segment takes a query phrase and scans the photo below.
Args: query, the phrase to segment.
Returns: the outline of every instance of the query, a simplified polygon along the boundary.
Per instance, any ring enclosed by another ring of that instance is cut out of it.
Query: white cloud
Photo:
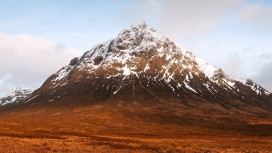
[[[256,4],[248,5],[244,6],[244,7],[240,12],[239,17],[238,15],[239,20],[246,23],[250,23],[255,25],[261,28],[271,29],[272,23],[272,8],[271,6],[269,7],[262,5],[264,4],[257,3]]]
[[[135,22],[135,20],[140,20],[153,18],[158,15],[158,14],[160,11],[160,3],[156,0],[134,0],[130,5],[126,5],[122,7],[121,11],[119,12],[118,17],[120,21],[124,21],[125,20],[132,23],[133,22]]]
[[[192,37],[197,36],[201,34],[206,34],[212,30],[223,21],[224,17],[228,15],[234,7],[242,5],[245,0],[230,0],[226,1],[210,0],[194,0],[190,1],[186,0],[149,0],[145,1],[141,0],[139,1],[134,1],[134,3],[130,5],[125,5],[121,11],[118,17],[122,21],[126,20],[130,22],[133,22],[140,19],[152,21],[156,23],[156,28],[164,34],[169,37],[175,39]]]
[[[239,55],[240,54],[235,53],[237,54],[229,54],[229,56],[223,67],[225,72],[229,75],[231,75],[233,77],[237,77],[241,76],[240,71],[241,73],[242,64],[243,64]]]
[[[201,0],[187,1],[189,0],[164,0],[162,6],[161,11],[161,15],[158,23],[162,26],[164,33],[175,38],[181,37],[186,38],[209,32],[215,28],[230,11],[234,7],[242,3],[245,0],[230,0],[226,1],[210,0],[205,1]]]
[[[272,55],[267,53],[265,53],[258,56],[258,58],[262,60],[268,60],[272,59]]]
[[[272,76],[272,62],[271,62],[264,64],[262,67],[255,76],[251,77],[254,79],[252,80],[257,82],[256,83],[260,84],[266,89],[271,92],[272,92],[272,78],[271,80]]]
[[[25,34],[11,35],[0,33],[0,83],[0,96],[12,89],[18,86],[24,87],[28,87],[37,88],[52,74],[56,72],[63,66],[69,63],[72,58],[76,56],[81,56],[82,52],[76,49],[68,48],[64,46],[42,38],[40,37],[36,37]]]

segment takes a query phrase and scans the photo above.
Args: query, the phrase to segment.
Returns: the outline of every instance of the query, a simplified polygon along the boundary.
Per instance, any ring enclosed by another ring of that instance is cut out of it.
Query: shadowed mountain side
[[[13,135],[27,134],[36,136],[43,135],[80,135],[84,136],[97,135],[139,136],[148,137],[215,136],[262,136],[270,138],[272,134],[272,94],[250,80],[242,80],[231,78],[220,69],[207,63],[192,53],[180,47],[168,38],[158,33],[144,22],[137,22],[121,31],[116,38],[95,46],[80,57],[72,59],[70,63],[48,78],[42,86],[20,102],[7,104],[0,107],[0,126],[2,135]]]
[[[11,109],[14,112],[6,111],[1,112],[1,122],[0,120],[1,135],[18,135],[23,134],[36,136],[57,135],[77,135],[81,136],[100,135],[110,135],[143,137],[172,137],[195,136],[229,136],[233,135],[240,136],[272,136],[272,122],[270,114],[260,108],[247,106],[243,109],[250,110],[254,110],[255,112],[223,107],[218,104],[203,100],[199,101],[195,99],[191,100],[185,97],[183,101],[171,98],[165,100],[145,99],[131,101],[123,100],[117,96],[110,100],[97,101],[93,102],[85,102],[80,99],[85,97],[70,97],[68,96],[61,100],[57,100],[53,103],[31,104],[27,103],[15,109]]]

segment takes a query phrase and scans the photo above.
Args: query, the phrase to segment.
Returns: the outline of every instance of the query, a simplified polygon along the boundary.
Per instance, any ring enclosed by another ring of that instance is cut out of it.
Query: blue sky
[[[95,44],[106,41],[117,36],[120,31],[134,22],[139,20],[143,20],[162,34],[168,37],[213,65],[220,67],[227,73],[236,78],[250,78],[272,92],[272,47],[272,1],[244,0],[231,0],[225,1],[209,0],[205,1],[199,0],[188,1],[184,0],[121,0],[111,1],[103,0],[99,1],[93,0],[49,0],[45,1],[39,0],[0,0],[0,95],[3,95],[13,88],[18,87],[23,87],[38,88],[47,78],[69,62],[74,56],[80,56],[86,51],[92,48]]]

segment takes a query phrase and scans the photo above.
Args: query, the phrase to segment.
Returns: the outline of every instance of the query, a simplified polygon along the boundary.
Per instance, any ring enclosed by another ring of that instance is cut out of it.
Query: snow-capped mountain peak
[[[244,80],[240,80],[230,77],[219,68],[209,64],[189,51],[181,47],[166,37],[157,32],[153,27],[149,26],[144,21],[138,21],[121,31],[116,38],[107,41],[96,45],[90,50],[86,52],[79,58],[72,59],[70,63],[62,68],[56,73],[51,76],[38,91],[34,93],[33,97],[37,96],[44,92],[48,93],[55,96],[53,99],[61,98],[63,94],[59,91],[65,90],[65,94],[73,89],[76,84],[82,84],[77,88],[80,90],[87,86],[85,90],[95,94],[100,87],[106,87],[106,91],[112,95],[116,95],[132,84],[136,88],[135,83],[145,90],[152,87],[153,88],[148,90],[154,97],[159,87],[164,90],[169,89],[176,96],[180,97],[186,93],[195,94],[198,96],[205,97],[209,99],[218,98],[223,98],[238,99],[244,101],[251,101],[254,103],[263,99],[270,99],[271,93],[254,83],[249,84]],[[143,82],[148,82],[144,86]]]
[[[12,103],[16,103],[24,99],[30,95],[34,90],[35,89],[23,88],[17,87],[19,88],[12,89],[11,92],[6,95],[0,99],[0,106],[1,106]]]

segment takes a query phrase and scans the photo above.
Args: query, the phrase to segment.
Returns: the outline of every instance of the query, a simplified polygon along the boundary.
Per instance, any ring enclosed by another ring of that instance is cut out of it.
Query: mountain
[[[28,97],[28,96],[35,90],[31,89],[16,88],[14,89],[9,93],[0,99],[0,106],[7,105],[5,104],[17,103]]]
[[[242,108],[247,105],[257,106],[268,110],[272,110],[272,94],[251,80],[242,80],[231,78],[219,68],[211,65],[195,55],[179,46],[168,38],[160,34],[154,29],[142,21],[139,21],[121,31],[117,37],[95,46],[90,50],[84,53],[81,57],[72,59],[70,63],[48,78],[42,86],[26,99],[26,102],[43,100],[46,102],[52,102],[67,96],[79,97],[81,96],[84,100],[93,101],[111,99],[150,99],[154,98],[161,99],[173,98],[180,99],[205,99],[219,104],[224,107],[231,107]]]
[[[12,131],[38,135],[45,134],[56,135],[60,134],[89,136],[94,135],[119,136],[164,137],[203,136],[238,136],[242,135],[251,136],[272,136],[272,120],[271,116],[272,108],[272,94],[251,80],[241,80],[230,77],[221,69],[209,64],[189,51],[181,47],[149,26],[144,21],[139,21],[124,29],[115,38],[96,45],[80,57],[73,58],[70,63],[48,78],[39,89],[35,90],[26,98],[19,102],[0,107],[0,123],[5,123],[0,125],[3,133],[8,133]]]

